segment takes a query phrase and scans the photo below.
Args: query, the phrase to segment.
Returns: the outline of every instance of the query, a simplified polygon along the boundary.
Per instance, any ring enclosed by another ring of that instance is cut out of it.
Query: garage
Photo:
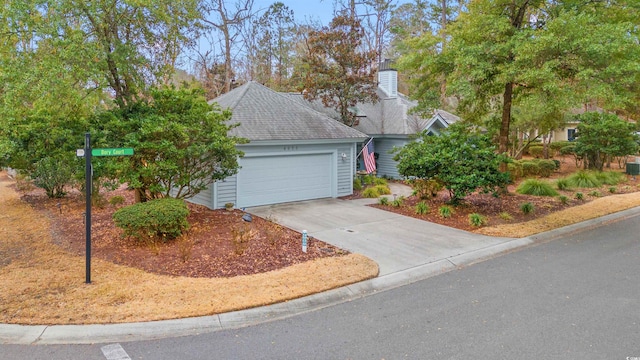
[[[240,163],[242,167],[237,177],[237,195],[239,207],[246,207],[330,197],[335,196],[332,192],[335,174],[333,156],[330,152],[321,154],[314,154],[248,157],[241,159]]]

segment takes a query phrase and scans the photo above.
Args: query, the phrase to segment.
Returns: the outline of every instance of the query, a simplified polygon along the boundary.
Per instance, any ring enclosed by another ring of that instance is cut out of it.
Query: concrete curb
[[[508,240],[502,243],[448,257],[418,266],[347,286],[289,301],[272,305],[210,316],[160,321],[119,324],[93,325],[72,325],[36,326],[0,324],[0,344],[88,344],[147,340],[203,334],[221,330],[238,328],[280,319],[346,302],[383,291],[389,290],[493,258],[517,250],[555,240],[566,235],[578,233],[640,215],[640,206],[631,209],[520,239]]]

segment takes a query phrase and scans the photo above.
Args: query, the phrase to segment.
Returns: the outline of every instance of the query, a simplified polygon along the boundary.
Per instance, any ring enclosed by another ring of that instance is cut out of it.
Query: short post
[[[302,250],[305,254],[307,251],[307,247],[308,237],[307,230],[303,230],[302,233]]]

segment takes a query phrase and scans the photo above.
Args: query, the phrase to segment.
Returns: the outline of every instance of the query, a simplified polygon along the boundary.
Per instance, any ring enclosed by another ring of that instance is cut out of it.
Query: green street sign
[[[134,154],[134,149],[132,148],[95,148],[91,150],[91,155],[94,156],[130,156]]]

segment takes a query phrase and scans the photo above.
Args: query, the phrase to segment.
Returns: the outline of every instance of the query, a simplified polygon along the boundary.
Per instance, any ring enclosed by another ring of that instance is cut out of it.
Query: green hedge
[[[184,201],[182,200],[170,198],[162,198],[140,203],[125,207],[116,211],[113,216],[115,225],[123,229],[126,236],[131,236],[142,242],[153,241],[168,241],[176,238],[189,228],[189,224],[187,218],[189,211]]]

